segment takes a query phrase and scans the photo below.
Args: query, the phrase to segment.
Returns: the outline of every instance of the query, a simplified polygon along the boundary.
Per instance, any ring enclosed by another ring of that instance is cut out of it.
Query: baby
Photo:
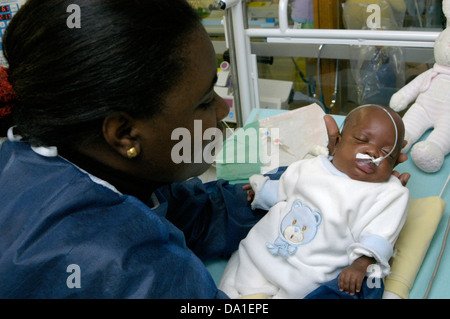
[[[277,182],[261,175],[255,175],[250,178],[249,198],[253,209],[260,208],[270,211],[254,226],[245,239],[241,241],[238,251],[232,255],[218,286],[233,299],[261,293],[271,298],[303,298],[324,284],[337,279],[340,290],[353,295],[359,292],[369,265],[376,264],[382,278],[390,272],[389,260],[393,253],[393,246],[405,221],[409,203],[409,192],[392,173],[404,144],[404,128],[401,117],[390,109],[377,105],[365,105],[355,109],[347,116],[332,155],[300,160],[290,165]]]

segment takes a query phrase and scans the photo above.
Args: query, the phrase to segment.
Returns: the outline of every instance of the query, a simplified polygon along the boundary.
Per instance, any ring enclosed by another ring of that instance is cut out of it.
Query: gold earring
[[[131,148],[127,150],[127,156],[130,160],[131,159],[135,158],[138,154],[138,153],[135,147],[131,147]]]

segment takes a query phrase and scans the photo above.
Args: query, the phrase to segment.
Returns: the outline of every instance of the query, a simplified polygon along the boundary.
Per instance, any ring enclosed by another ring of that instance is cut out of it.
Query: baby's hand
[[[352,268],[352,265],[343,270],[341,274],[338,279],[339,289],[351,295],[353,295],[360,292],[361,286],[365,275],[365,271],[360,271]]]
[[[339,289],[351,295],[353,295],[360,292],[361,288],[367,269],[367,267],[375,262],[373,258],[362,256],[354,261],[352,264],[344,269],[338,279]]]
[[[246,184],[248,185],[244,185],[243,188],[244,191],[247,191],[247,199],[250,203],[251,202],[254,200],[255,194],[255,193],[252,188],[250,184]]]

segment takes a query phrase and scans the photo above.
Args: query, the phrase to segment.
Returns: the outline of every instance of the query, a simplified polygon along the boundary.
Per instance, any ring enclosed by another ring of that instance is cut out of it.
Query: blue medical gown
[[[26,142],[3,142],[0,151],[0,298],[221,298],[226,296],[217,289],[213,280],[201,261],[211,258],[227,257],[237,248],[240,241],[261,216],[250,209],[241,185],[231,185],[224,181],[202,184],[199,178],[162,187],[155,192],[160,205],[152,209],[133,196],[123,195],[93,181],[89,176],[61,157],[44,157],[34,152]],[[77,272],[71,265],[79,267]]]

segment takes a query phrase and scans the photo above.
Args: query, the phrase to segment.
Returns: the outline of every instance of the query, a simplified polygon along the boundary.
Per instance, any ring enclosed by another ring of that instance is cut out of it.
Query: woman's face
[[[388,157],[382,160],[379,166],[366,160],[356,159],[358,153],[370,155],[375,158],[386,156],[391,151],[395,144],[396,138],[394,125],[391,119],[383,110],[373,107],[366,107],[356,112],[348,122],[345,127],[336,146],[334,156],[333,163],[339,170],[348,175],[352,179],[369,182],[382,182],[387,180],[391,175],[393,169],[397,162],[400,151],[399,143],[404,144],[400,137],[396,148]],[[403,129],[397,125],[401,137]]]
[[[216,128],[219,121],[227,115],[230,109],[227,103],[214,92],[214,85],[217,79],[217,63],[215,51],[207,34],[203,28],[199,28],[188,43],[188,47],[186,51],[188,62],[180,81],[166,96],[162,112],[148,120],[141,120],[139,124],[143,137],[141,142],[142,148],[143,166],[145,178],[153,181],[164,182],[182,181],[194,176],[198,176],[207,170],[212,162],[204,155],[212,154],[204,148],[211,142],[211,138],[202,134],[209,128]]]

